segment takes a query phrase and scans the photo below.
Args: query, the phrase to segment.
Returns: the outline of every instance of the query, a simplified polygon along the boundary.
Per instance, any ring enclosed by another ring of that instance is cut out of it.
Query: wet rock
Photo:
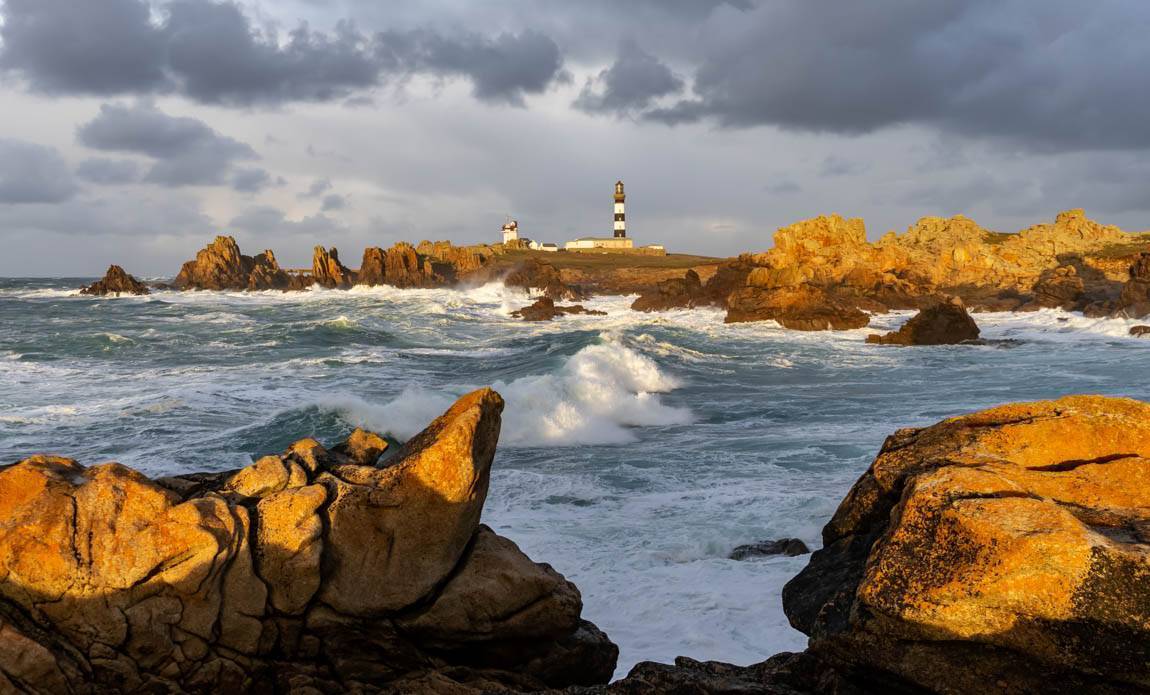
[[[134,277],[128,274],[119,265],[111,265],[102,279],[80,290],[83,295],[101,296],[126,294],[133,295],[144,295],[149,294],[148,288]]]
[[[1034,304],[1039,307],[1073,310],[1078,307],[1085,293],[1085,285],[1074,266],[1066,265],[1050,270],[1044,271],[1033,288]]]
[[[957,298],[944,302],[939,302],[921,311],[909,320],[897,331],[883,335],[873,334],[867,337],[866,343],[889,345],[940,345],[955,344],[978,339],[980,330],[963,305]]]
[[[634,301],[631,306],[631,310],[648,312],[663,311],[676,308],[691,308],[703,300],[704,295],[702,283],[697,273],[693,270],[688,270],[683,279],[672,279],[661,281],[654,291],[643,294]]]
[[[547,321],[566,314],[606,315],[606,312],[587,309],[581,305],[560,306],[555,304],[554,300],[548,297],[541,297],[532,304],[512,312],[510,316],[520,318],[526,321]]]
[[[535,289],[544,297],[557,301],[570,300],[582,298],[582,293],[564,283],[558,269],[548,262],[535,258],[530,258],[516,264],[503,278],[504,284],[509,287],[521,287],[528,290]]]
[[[869,324],[869,315],[831,292],[812,285],[803,284],[793,287],[780,287],[773,289],[751,286],[745,287],[732,293],[728,300],[728,311],[725,319],[727,323],[774,320],[787,329],[808,331],[831,330],[844,330],[864,327]]]
[[[313,440],[300,440],[281,456],[268,456],[239,471],[171,477],[159,483],[114,462],[86,468],[64,457],[35,456],[0,470],[0,690],[35,692],[445,692],[518,691],[606,682],[614,668],[618,649],[582,618],[579,591],[549,566],[532,563],[513,543],[478,525],[499,430],[502,399],[488,388],[466,396],[401,449],[387,468],[374,465],[384,440],[363,430],[329,451]]]
[[[890,436],[868,471],[857,481],[823,531],[824,548],[812,554],[809,566],[783,588],[783,606],[793,626],[811,636],[808,652],[845,674],[860,669],[887,674],[931,692],[983,692],[989,688],[1010,692],[1123,692],[1150,688],[1150,489],[1143,483],[1150,472],[1150,405],[1124,399],[1077,395],[1053,401],[1007,405]]]
[[[1146,325],[1137,325],[1130,328],[1128,333],[1132,336],[1139,337],[1150,334],[1150,326]]]
[[[736,546],[729,555],[729,559],[736,560],[744,560],[759,557],[779,555],[794,556],[809,554],[810,550],[802,540],[795,538],[783,538],[785,539],[760,541],[755,543]]]
[[[1122,287],[1118,301],[1111,311],[1113,315],[1129,318],[1142,318],[1150,315],[1150,253],[1141,253],[1129,269],[1127,281]]]
[[[315,246],[313,253],[312,276],[314,283],[326,288],[348,289],[355,283],[355,273],[342,265],[339,259],[338,250],[334,247],[327,249],[321,246]]]

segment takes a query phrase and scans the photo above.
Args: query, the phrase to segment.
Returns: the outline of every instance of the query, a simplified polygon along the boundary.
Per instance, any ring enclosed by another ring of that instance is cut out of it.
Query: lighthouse
[[[625,200],[624,185],[622,181],[616,181],[614,195],[614,238],[626,238],[625,212],[624,205]]]

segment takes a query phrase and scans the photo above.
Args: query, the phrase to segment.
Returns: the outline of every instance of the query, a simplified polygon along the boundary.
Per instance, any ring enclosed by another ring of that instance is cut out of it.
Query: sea
[[[678,655],[748,664],[806,644],[781,611],[781,587],[808,562],[804,556],[738,561],[727,559],[735,545],[792,536],[818,549],[821,528],[890,433],[1001,403],[1091,392],[1150,399],[1150,340],[1128,337],[1131,320],[1095,319],[1055,310],[1015,314],[976,314],[985,344],[904,348],[864,344],[867,333],[896,329],[911,313],[874,315],[870,329],[811,333],[786,330],[771,322],[726,325],[717,308],[639,314],[628,309],[634,297],[608,296],[583,302],[607,316],[570,316],[544,323],[525,323],[509,315],[530,301],[524,292],[495,283],[463,290],[321,289],[292,293],[158,292],[146,297],[88,298],[74,291],[90,278],[0,279],[0,465],[42,452],[66,455],[88,465],[115,460],[153,475],[233,469],[309,435],[333,444],[358,425],[404,440],[415,434],[462,394],[490,384],[507,400],[483,521],[516,542],[535,561],[549,563],[580,587],[586,616],[620,645],[619,677],[641,660],[669,661]]]

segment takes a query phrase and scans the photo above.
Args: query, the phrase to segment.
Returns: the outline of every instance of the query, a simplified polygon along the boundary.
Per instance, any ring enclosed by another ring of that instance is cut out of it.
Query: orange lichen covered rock
[[[854,486],[823,531],[824,547],[784,590],[784,607],[793,625],[811,636],[809,652],[847,672],[860,669],[885,673],[934,692],[976,692],[1004,688],[1012,692],[1111,692],[1150,687],[1150,439],[1150,405],[1124,399],[1076,395],[1055,401],[1009,405],[945,421],[921,430],[902,430],[888,438],[877,459]]]
[[[151,479],[116,463],[87,467],[65,458],[35,456],[0,470],[0,690],[35,692],[395,692],[414,682],[432,682],[443,691],[528,690],[607,681],[618,651],[602,634],[581,620],[579,591],[546,565],[536,565],[512,544],[478,525],[499,430],[503,399],[489,388],[465,396],[381,467],[374,464],[387,443],[377,435],[357,430],[348,442],[328,450],[313,440],[300,440],[281,456],[266,456],[240,471]],[[583,653],[592,667],[573,671],[570,657]]]

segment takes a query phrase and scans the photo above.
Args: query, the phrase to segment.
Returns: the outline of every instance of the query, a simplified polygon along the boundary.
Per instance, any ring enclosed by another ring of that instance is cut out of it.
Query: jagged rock
[[[793,626],[811,636],[808,653],[846,674],[859,669],[887,674],[931,692],[1124,692],[1150,688],[1150,489],[1144,483],[1150,473],[1150,405],[1124,399],[1077,395],[1053,401],[1008,405],[945,421],[924,429],[900,431],[888,438],[876,460],[850,491],[823,532],[824,547],[812,555],[809,565],[783,589],[784,608]]]
[[[134,277],[128,274],[119,265],[110,265],[108,270],[102,279],[80,290],[80,294],[87,295],[100,296],[128,294],[133,295],[144,295],[149,294],[148,288]]]
[[[1139,337],[1150,334],[1150,326],[1144,325],[1137,325],[1130,328],[1128,333],[1132,336]]]
[[[215,240],[197,253],[194,260],[186,262],[182,267],[173,284],[177,289],[222,290],[242,290],[297,289],[302,287],[304,281],[291,276],[279,267],[273,253],[269,250],[254,257],[242,255],[234,239],[229,236],[217,236]]]
[[[1071,265],[1065,265],[1054,269],[1043,271],[1033,288],[1034,304],[1040,307],[1074,310],[1078,307],[1085,293],[1085,286],[1075,267]]]
[[[517,264],[503,278],[504,284],[509,287],[521,287],[528,290],[538,289],[542,296],[558,301],[578,299],[582,297],[582,293],[564,283],[560,273],[554,266],[547,262],[536,258],[530,258]]]
[[[795,538],[783,538],[785,539],[761,541],[754,543],[737,546],[730,554],[728,559],[737,560],[744,560],[756,557],[779,555],[796,556],[810,553],[810,550],[802,540]]]
[[[688,308],[696,305],[703,297],[703,285],[697,273],[693,270],[688,270],[683,279],[672,279],[661,281],[653,292],[643,294],[634,301],[631,306],[631,310],[648,312],[663,311],[674,308]]]
[[[332,449],[332,453],[347,457],[350,462],[358,465],[375,466],[380,457],[389,446],[388,441],[379,435],[361,428],[356,428],[349,436],[347,440]]]
[[[327,249],[321,246],[315,246],[313,253],[312,276],[315,283],[326,288],[346,289],[355,284],[355,273],[342,265],[339,259],[338,250],[334,247]]]
[[[510,542],[478,524],[499,429],[502,399],[488,388],[466,396],[402,448],[386,467],[374,466],[383,438],[362,431],[329,451],[313,440],[300,440],[281,456],[266,456],[241,471],[180,476],[153,481],[115,462],[86,468],[69,459],[38,455],[0,470],[0,689],[34,692],[445,692],[518,691],[606,682],[614,668],[617,650],[603,634],[582,620],[579,591],[547,565],[535,565]]]
[[[1122,287],[1117,306],[1113,308],[1113,313],[1118,316],[1130,318],[1142,318],[1150,314],[1150,253],[1141,253],[1129,268],[1127,281]]]
[[[363,261],[359,272],[358,283],[364,285],[389,285],[401,288],[415,288],[438,287],[445,285],[445,279],[435,272],[431,259],[420,255],[413,246],[405,242],[400,242],[385,251],[377,247],[371,247],[365,250]]]
[[[558,306],[550,297],[541,297],[532,304],[512,312],[510,316],[520,318],[526,321],[547,321],[566,314],[606,315],[606,312],[587,309],[581,305]]]
[[[830,292],[810,284],[803,284],[793,287],[782,287],[775,289],[766,289],[755,286],[745,287],[732,293],[728,300],[728,311],[725,319],[727,323],[774,320],[787,329],[808,331],[829,330],[844,330],[864,327],[869,324],[869,317],[866,313],[844,301]]]
[[[898,330],[884,335],[874,334],[867,336],[866,343],[909,346],[914,345],[942,345],[955,344],[978,339],[980,330],[960,300],[956,298],[950,301],[940,302],[924,309],[909,320]]]

